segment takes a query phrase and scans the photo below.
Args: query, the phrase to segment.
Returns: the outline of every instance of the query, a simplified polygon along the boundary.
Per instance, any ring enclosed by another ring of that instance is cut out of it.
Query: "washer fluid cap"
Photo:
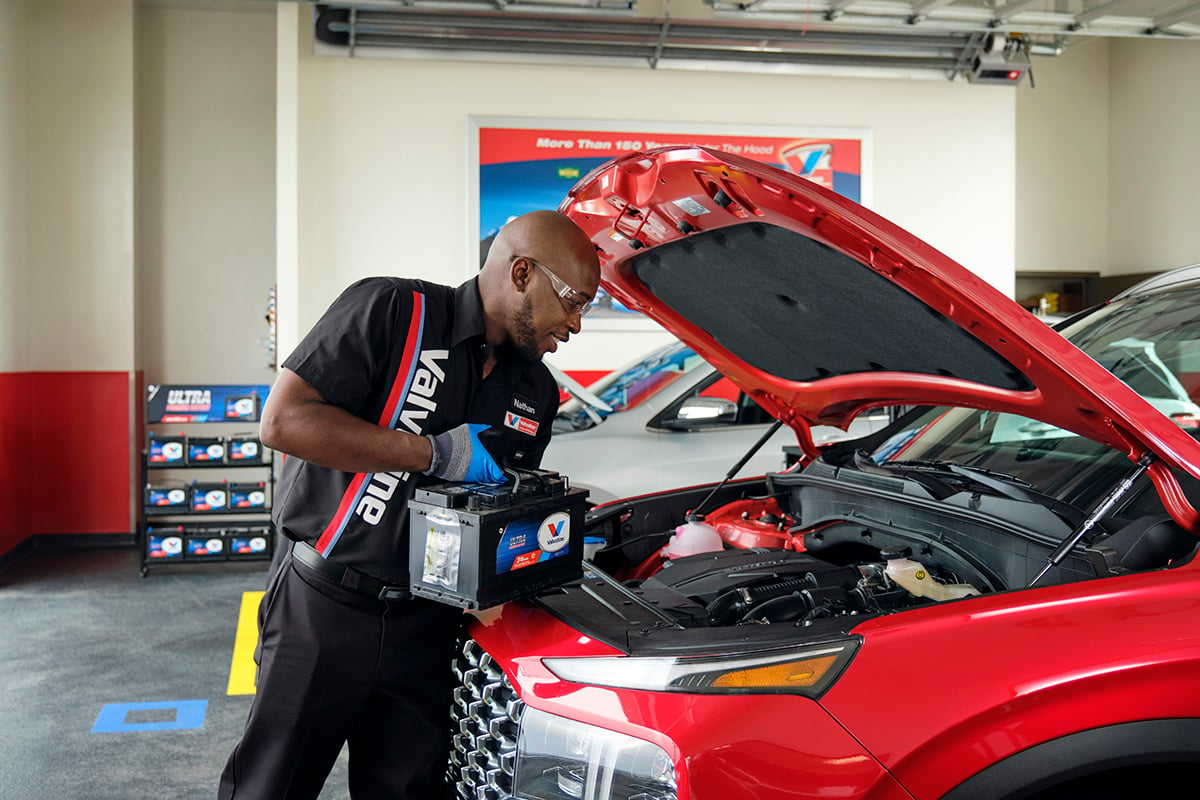
[[[880,557],[886,561],[897,559],[908,559],[912,554],[912,548],[906,545],[897,545],[883,548],[880,552]]]

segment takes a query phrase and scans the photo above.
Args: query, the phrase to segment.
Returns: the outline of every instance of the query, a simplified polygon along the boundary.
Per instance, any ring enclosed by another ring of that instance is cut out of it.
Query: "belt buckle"
[[[386,601],[395,600],[405,600],[411,598],[411,594],[407,588],[396,586],[388,586],[384,585],[380,590],[378,595],[378,599]]]

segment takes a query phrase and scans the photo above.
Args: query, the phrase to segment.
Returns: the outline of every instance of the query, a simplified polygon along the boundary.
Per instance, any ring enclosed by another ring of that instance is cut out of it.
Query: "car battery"
[[[442,483],[417,489],[409,506],[409,547],[410,591],[415,595],[466,608],[480,609],[523,598],[582,576],[583,520],[588,490],[569,488],[567,480],[556,472],[541,470],[513,470],[514,481],[504,485]]]
[[[252,434],[238,434],[227,437],[225,455],[227,462],[233,464],[258,464],[263,463],[263,450],[260,439]]]
[[[252,525],[241,527],[228,527],[225,532],[227,544],[228,556],[230,560],[262,558],[270,552],[272,537],[272,528],[268,525]]]
[[[146,526],[146,560],[158,562],[183,560],[184,551],[184,528],[180,526]]]
[[[265,483],[259,482],[255,483],[232,483],[228,484],[229,496],[228,500],[230,510],[244,511],[265,509],[267,498]]]
[[[176,437],[158,437],[150,433],[150,446],[146,448],[146,461],[158,467],[166,467],[171,464],[184,464],[184,455],[187,439],[183,434]]]
[[[225,399],[224,416],[225,421],[252,421],[258,419],[259,409],[259,398],[257,394],[249,394],[245,395],[230,395]]]
[[[190,509],[194,512],[227,512],[229,503],[229,491],[227,483],[206,483],[194,482],[190,488]]]
[[[220,437],[189,437],[187,439],[187,461],[188,465],[207,464],[223,464],[225,460],[225,440]]]
[[[145,505],[157,510],[168,509],[186,510],[188,506],[188,487],[184,484],[148,484],[145,488]]]
[[[182,435],[168,436],[157,436],[151,432],[149,439],[147,454],[147,462],[156,466],[175,465],[184,465],[185,458],[186,437]]]
[[[215,528],[185,528],[183,537],[184,549],[184,560],[198,560],[209,561],[226,559],[227,555],[226,539],[221,529]]]

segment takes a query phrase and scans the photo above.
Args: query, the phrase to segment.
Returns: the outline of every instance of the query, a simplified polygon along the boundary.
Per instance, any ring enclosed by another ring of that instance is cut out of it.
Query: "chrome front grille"
[[[453,668],[457,681],[451,708],[451,721],[453,734],[448,771],[449,783],[455,788],[454,795],[459,800],[511,800],[518,728],[524,704],[516,694],[503,671],[474,639],[465,638]]]

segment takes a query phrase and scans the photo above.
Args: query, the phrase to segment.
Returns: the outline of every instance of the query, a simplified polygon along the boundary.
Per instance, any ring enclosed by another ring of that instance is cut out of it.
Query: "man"
[[[260,646],[257,690],[244,733],[222,773],[219,795],[223,800],[276,800],[317,797],[344,743],[349,743],[349,789],[354,799],[429,800],[445,797],[451,649],[463,614],[457,608],[408,596],[407,503],[417,486],[443,479],[501,482],[505,466],[536,467],[547,444],[558,398],[557,388],[540,358],[576,333],[598,286],[599,268],[595,249],[584,233],[562,214],[541,210],[514,219],[498,233],[479,275],[456,288],[397,278],[370,278],[352,285],[336,300],[283,365],[262,413],[262,443],[287,455],[274,504],[275,524],[291,546],[273,569],[259,612]]]

